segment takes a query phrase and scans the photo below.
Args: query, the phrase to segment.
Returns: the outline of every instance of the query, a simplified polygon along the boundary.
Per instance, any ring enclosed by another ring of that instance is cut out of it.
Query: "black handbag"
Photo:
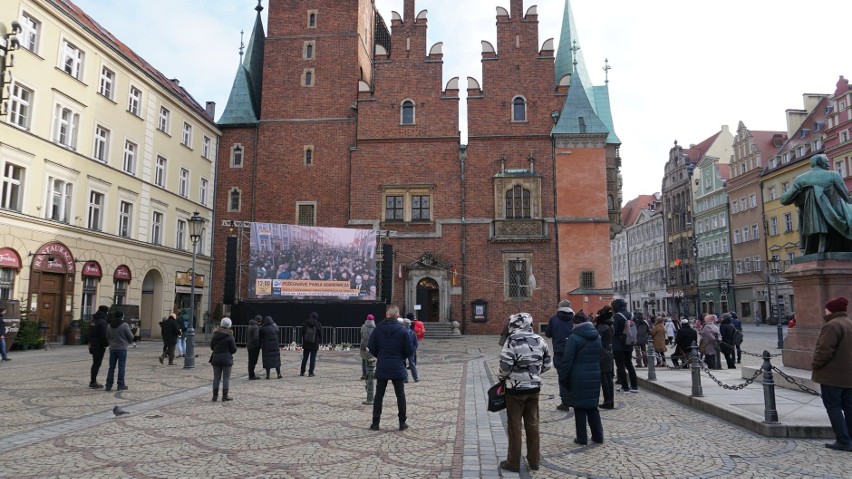
[[[487,410],[490,412],[498,412],[506,408],[506,399],[505,395],[506,391],[505,382],[501,381],[491,387],[488,391],[488,403]]]

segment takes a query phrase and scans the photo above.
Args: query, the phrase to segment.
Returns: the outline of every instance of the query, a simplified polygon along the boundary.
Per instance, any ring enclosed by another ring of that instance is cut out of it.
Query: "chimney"
[[[405,0],[404,5],[403,22],[407,23],[409,22],[413,25],[415,18],[415,0]]]
[[[216,103],[212,101],[207,101],[205,107],[206,111],[210,118],[215,118],[215,115]]]
[[[511,0],[510,14],[512,21],[519,20],[523,20],[523,0]]]
[[[176,78],[174,78],[169,80],[177,87],[181,86],[180,85],[180,81]]]

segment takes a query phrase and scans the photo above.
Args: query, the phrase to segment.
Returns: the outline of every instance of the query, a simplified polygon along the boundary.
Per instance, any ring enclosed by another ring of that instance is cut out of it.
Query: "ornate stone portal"
[[[424,300],[423,296],[418,299],[418,285],[429,283],[433,285],[429,292],[432,299],[436,298],[438,303],[437,312],[437,321],[446,322],[450,320],[450,297],[452,269],[452,264],[441,260],[433,256],[431,252],[426,252],[421,257],[406,266],[407,274],[405,285],[405,305],[408,312],[414,312],[420,320],[430,320],[422,315],[426,310],[426,305],[419,302]],[[421,304],[421,315],[414,311],[417,304]],[[433,286],[437,284],[437,291]]]

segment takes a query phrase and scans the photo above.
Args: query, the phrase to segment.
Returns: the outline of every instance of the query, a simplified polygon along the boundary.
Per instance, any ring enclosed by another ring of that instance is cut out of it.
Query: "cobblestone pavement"
[[[431,341],[427,337],[418,354],[421,382],[407,384],[410,430],[397,431],[395,400],[391,389],[386,397],[381,432],[370,431],[371,407],[362,405],[365,395],[357,352],[320,351],[315,378],[298,376],[300,353],[282,351],[284,380],[245,381],[245,350],[238,351],[231,387],[232,403],[210,402],[211,368],[206,364],[207,348],[199,345],[195,370],[158,364],[159,343],[145,342],[128,353],[127,392],[106,392],[87,389],[89,357],[84,346],[12,353],[13,361],[0,365],[3,428],[0,432],[0,477],[29,478],[96,478],[100,477],[185,478],[203,477],[296,478],[634,478],[638,477],[691,478],[784,478],[851,477],[852,454],[825,449],[822,441],[765,438],[647,392],[617,396],[618,409],[602,412],[606,439],[603,445],[580,446],[573,444],[574,421],[571,413],[556,411],[556,374],[547,372],[541,397],[542,469],[530,472],[524,463],[520,475],[497,470],[506,453],[505,416],[485,411],[485,391],[493,383],[499,349],[493,336]],[[131,414],[114,418],[111,410],[117,404]]]

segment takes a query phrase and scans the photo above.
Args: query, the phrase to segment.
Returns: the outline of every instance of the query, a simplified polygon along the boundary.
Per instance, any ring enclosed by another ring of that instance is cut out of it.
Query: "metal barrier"
[[[320,335],[320,346],[332,346],[345,344],[356,345],[360,343],[360,327],[327,327],[323,326]],[[289,345],[294,343],[300,345],[302,342],[302,326],[278,326],[279,338],[279,345]],[[232,325],[237,346],[245,346],[248,332],[248,325]]]

